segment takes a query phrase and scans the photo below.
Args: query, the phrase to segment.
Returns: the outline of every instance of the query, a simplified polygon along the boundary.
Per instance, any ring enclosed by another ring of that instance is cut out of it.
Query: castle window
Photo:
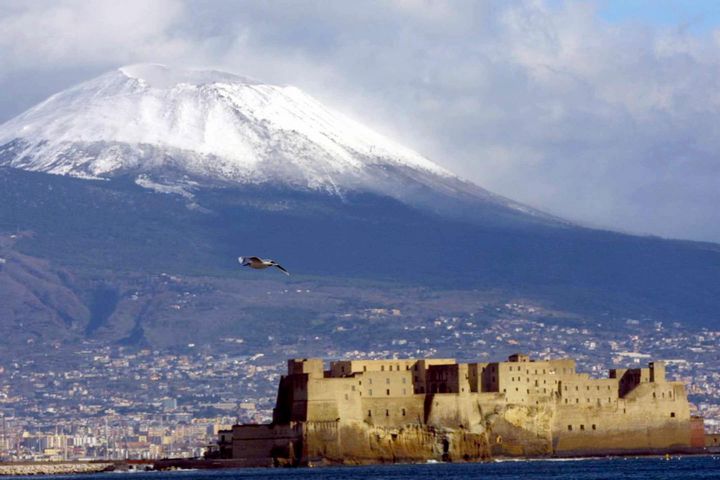
[[[584,431],[585,429],[584,424],[581,424],[580,426],[580,430]]]
[[[596,430],[597,429],[595,424],[592,424],[592,430]]]
[[[367,415],[368,417],[372,417],[372,413],[371,410],[368,410],[368,415]]]
[[[572,425],[568,425],[568,431],[572,431]]]
[[[391,395],[390,394],[390,389],[387,389],[386,392],[387,396]]]
[[[381,365],[381,371],[384,371],[385,368],[384,365]]]
[[[386,410],[385,414],[387,418],[388,416],[389,418],[389,410]]]
[[[363,371],[366,372],[367,370],[367,366],[363,366]]]
[[[406,371],[409,371],[410,370],[410,366],[408,365],[406,365]]]
[[[675,418],[675,412],[671,412],[670,415],[671,418]]]
[[[402,383],[405,384],[406,384],[406,379],[404,376],[402,379]]]
[[[565,399],[565,403],[567,404],[568,403],[568,399],[566,397]]]
[[[348,394],[345,394],[344,396],[346,401],[347,400],[349,399]]]
[[[372,382],[372,378],[369,378],[368,381],[369,385],[370,384],[374,383]]]
[[[656,394],[657,393],[653,392],[653,398],[656,398]]]
[[[369,389],[368,394],[370,396],[372,396],[372,389]]]
[[[402,394],[405,395],[406,395],[406,390],[404,387],[402,390]]]
[[[589,391],[590,389],[589,385],[588,387],[587,385],[586,390]]]
[[[355,391],[356,389],[355,385],[352,385],[351,387],[351,391]]]
[[[546,370],[544,368],[543,370],[543,374],[546,374]]]
[[[600,386],[597,386],[597,390],[599,391],[600,390]]]
[[[506,393],[506,389],[503,389],[503,393]]]
[[[406,416],[406,409],[404,408],[403,407],[401,411],[402,415],[402,416]]]
[[[576,404],[579,403],[579,399],[578,398],[574,399],[576,400]]]
[[[515,377],[511,377],[511,381],[515,381]]]
[[[579,388],[576,384],[575,389],[577,392],[579,389]]]

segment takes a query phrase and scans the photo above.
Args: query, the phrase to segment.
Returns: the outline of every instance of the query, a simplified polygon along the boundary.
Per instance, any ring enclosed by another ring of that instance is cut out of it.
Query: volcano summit
[[[420,190],[451,197],[465,196],[493,203],[499,207],[528,212],[533,210],[494,195],[457,177],[414,151],[397,144],[339,113],[329,109],[297,88],[268,85],[224,72],[172,69],[160,64],[124,66],[57,94],[5,124],[0,130],[0,164],[26,170],[94,179],[133,175],[140,185],[156,188],[231,185],[267,185],[343,195],[348,192],[371,192],[413,202],[433,204]]]
[[[230,74],[212,71],[174,70],[162,65],[134,65],[121,68],[53,96],[5,125],[0,139],[10,166],[51,173],[93,178],[107,177],[126,172],[153,171],[171,168],[190,175],[221,181],[244,183],[278,182],[307,188],[332,190],[337,186],[348,188],[369,181],[367,170],[374,168],[399,167],[444,177],[451,176],[448,172],[417,154],[392,142],[336,112],[330,110],[296,88],[263,84]]]

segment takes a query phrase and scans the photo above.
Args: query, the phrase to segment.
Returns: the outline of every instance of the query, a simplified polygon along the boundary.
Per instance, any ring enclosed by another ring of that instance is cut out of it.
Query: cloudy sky
[[[125,63],[158,62],[181,66],[219,68],[274,83],[293,84],[376,129],[416,149],[438,163],[495,192],[585,224],[641,233],[720,242],[720,3],[714,0],[516,1],[276,1],[266,2],[154,0],[149,1],[0,1],[0,123],[57,91]]]

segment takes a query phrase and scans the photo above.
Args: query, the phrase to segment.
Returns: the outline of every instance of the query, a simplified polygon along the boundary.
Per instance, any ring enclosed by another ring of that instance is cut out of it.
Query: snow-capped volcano
[[[391,141],[324,105],[295,87],[268,85],[224,72],[174,69],[162,65],[144,64],[123,67],[56,94],[0,127],[0,164],[28,170],[82,177],[101,178],[126,173],[150,173],[168,169],[196,177],[244,183],[278,182],[315,189],[352,189],[374,183],[370,170],[376,167],[398,167],[436,176],[451,177],[448,172],[420,155]]]

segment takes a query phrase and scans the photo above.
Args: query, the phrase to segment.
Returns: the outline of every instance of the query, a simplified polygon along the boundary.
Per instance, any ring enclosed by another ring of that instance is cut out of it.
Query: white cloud
[[[95,1],[91,2],[70,0],[47,2],[10,2],[0,6],[0,49],[2,53],[4,69],[54,67],[60,64],[70,66],[79,64],[116,62],[156,56],[177,56],[191,45],[172,34],[171,27],[185,15],[183,5],[173,0],[156,0],[149,2],[138,0],[122,1]]]
[[[165,0],[154,2],[33,2],[0,4],[0,57],[6,74],[28,72],[104,70],[112,65],[144,61],[220,67],[273,82],[297,85],[417,149],[438,162],[496,192],[587,223],[639,232],[720,241],[720,168],[718,136],[720,93],[720,33],[691,34],[680,28],[601,21],[592,3],[547,3],[540,1],[437,2],[420,0],[351,2],[184,2]],[[5,95],[35,97],[40,89],[16,80]],[[2,105],[15,106],[0,100],[0,118],[7,118]]]

